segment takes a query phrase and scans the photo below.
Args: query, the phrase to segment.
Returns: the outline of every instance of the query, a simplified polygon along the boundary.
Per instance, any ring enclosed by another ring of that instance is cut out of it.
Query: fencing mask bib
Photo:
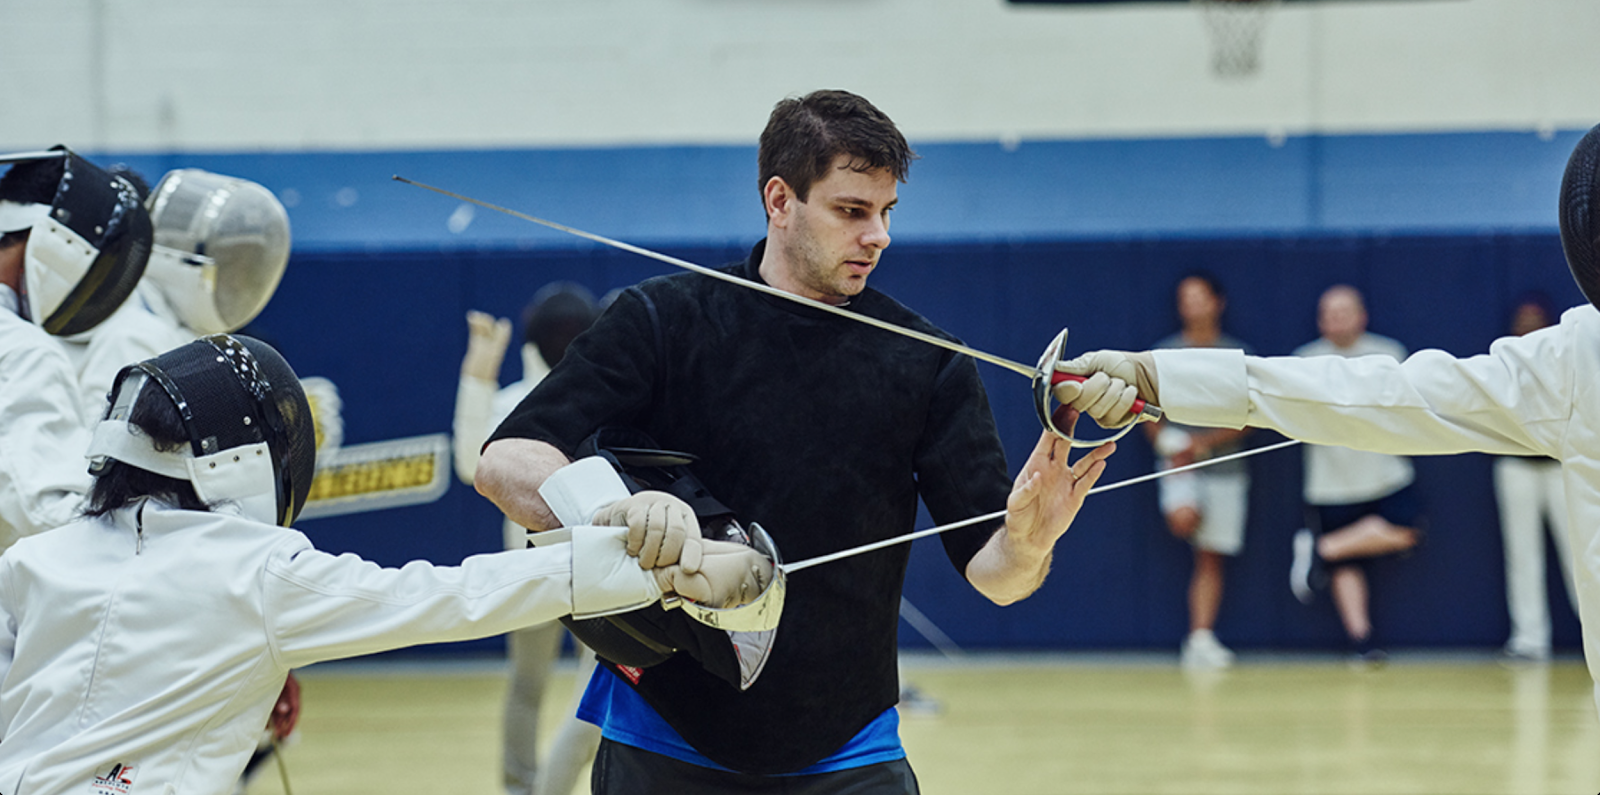
[[[133,185],[60,146],[31,159],[0,158],[18,164],[60,159],[61,176],[50,204],[0,195],[0,234],[30,230],[25,250],[22,309],[31,320],[55,336],[69,336],[89,330],[109,317],[130,295],[145,270],[153,238],[149,216]]]
[[[270,191],[255,182],[194,169],[168,171],[147,200],[155,241],[145,278],[159,291],[181,323],[199,334],[227,333],[242,327],[261,313],[275,291],[286,268],[291,244],[287,212]]]
[[[168,477],[190,481],[203,502],[234,502],[245,516],[268,524],[291,525],[305,504],[315,472],[315,434],[309,405],[294,371],[274,349],[259,340],[240,335],[219,334],[205,337],[121,370],[114,381],[106,416],[96,427],[87,454],[94,472],[111,459]],[[157,451],[146,434],[128,421],[134,404],[144,390],[158,390],[177,407],[189,445],[171,452]]]

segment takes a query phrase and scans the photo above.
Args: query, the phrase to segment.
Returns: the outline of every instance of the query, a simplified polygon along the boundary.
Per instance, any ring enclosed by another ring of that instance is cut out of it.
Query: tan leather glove
[[[511,322],[506,318],[496,318],[489,314],[474,310],[467,313],[467,319],[469,334],[467,351],[463,359],[461,369],[462,375],[497,383],[501,366],[511,336]]]
[[[1158,381],[1153,357],[1149,352],[1097,351],[1055,364],[1056,371],[1088,376],[1084,382],[1064,381],[1053,387],[1053,395],[1062,405],[1069,405],[1106,428],[1123,427],[1138,418],[1131,408],[1136,399],[1142,397],[1149,403],[1159,406]]]
[[[662,491],[643,491],[601,508],[594,516],[593,523],[597,525],[628,528],[627,553],[637,557],[640,568],[649,569],[677,565],[691,573],[700,569],[700,528],[698,520],[689,505],[677,497]]]
[[[681,566],[670,566],[652,570],[663,593],[674,593],[705,606],[717,608],[732,608],[752,602],[763,592],[773,575],[773,562],[757,550],[739,543],[697,539],[701,557],[698,571],[692,573]]]

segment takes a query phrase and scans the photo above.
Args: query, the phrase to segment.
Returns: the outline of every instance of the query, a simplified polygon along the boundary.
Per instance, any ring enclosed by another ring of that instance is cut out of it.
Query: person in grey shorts
[[[1181,646],[1180,662],[1186,669],[1216,669],[1232,665],[1234,654],[1213,634],[1223,595],[1226,559],[1237,555],[1243,546],[1250,479],[1243,461],[1223,463],[1194,472],[1171,474],[1158,482],[1161,511],[1171,534],[1193,546],[1194,563],[1188,589],[1189,632]],[[1249,345],[1222,331],[1221,321],[1226,305],[1225,291],[1215,276],[1198,270],[1181,278],[1176,288],[1176,308],[1182,329],[1154,344],[1157,349],[1196,348],[1238,348],[1252,353]],[[1144,426],[1156,452],[1160,471],[1237,452],[1248,429],[1207,429],[1164,421]]]

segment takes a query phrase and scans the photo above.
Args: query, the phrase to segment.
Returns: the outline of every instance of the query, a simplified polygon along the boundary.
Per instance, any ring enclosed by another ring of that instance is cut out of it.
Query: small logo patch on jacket
[[[636,667],[617,665],[617,670],[623,674],[632,684],[637,685],[642,677],[642,669]]]
[[[89,791],[93,795],[127,795],[130,791],[134,782],[135,766],[129,763],[117,762],[97,770]]]

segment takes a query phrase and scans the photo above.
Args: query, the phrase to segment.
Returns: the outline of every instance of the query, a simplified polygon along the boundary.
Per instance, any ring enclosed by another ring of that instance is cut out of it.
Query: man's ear
[[[780,176],[772,176],[767,182],[763,189],[763,196],[766,213],[770,223],[781,228],[788,226],[788,220],[792,213],[794,203],[799,201],[792,188]]]

